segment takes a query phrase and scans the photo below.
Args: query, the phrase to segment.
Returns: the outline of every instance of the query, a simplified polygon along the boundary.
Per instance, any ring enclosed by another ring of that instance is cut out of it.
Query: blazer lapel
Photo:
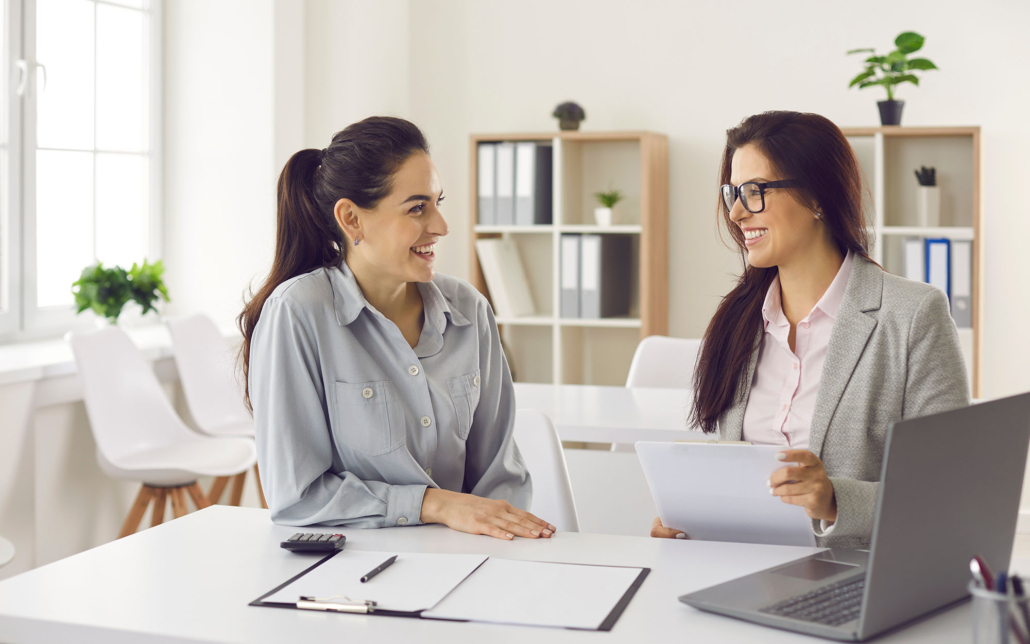
[[[742,434],[742,425],[747,402],[757,363],[762,339],[764,332],[764,328],[758,335],[754,344],[748,368],[746,379],[738,392],[735,403],[724,412],[719,422],[719,439],[725,441],[740,441]]]
[[[877,324],[876,318],[866,313],[880,309],[883,284],[883,273],[881,268],[872,262],[856,256],[853,261],[852,270],[830,339],[810,428],[809,450],[821,458],[824,441],[832,418],[849,381]]]

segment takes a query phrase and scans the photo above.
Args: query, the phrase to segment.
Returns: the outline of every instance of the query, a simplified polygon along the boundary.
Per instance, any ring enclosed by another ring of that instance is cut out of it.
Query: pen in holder
[[[1027,618],[1030,614],[1030,597],[1020,596],[988,590],[971,581],[968,586],[972,597],[972,604],[974,639],[975,644],[1027,644]]]

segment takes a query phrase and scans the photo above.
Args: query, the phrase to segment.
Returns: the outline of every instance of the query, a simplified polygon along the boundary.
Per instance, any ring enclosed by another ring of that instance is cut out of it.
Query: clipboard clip
[[[367,614],[372,612],[377,603],[371,600],[355,601],[344,595],[335,595],[325,598],[321,598],[310,596],[301,596],[296,604],[296,608],[306,610],[312,610]],[[335,601],[341,597],[344,601]]]

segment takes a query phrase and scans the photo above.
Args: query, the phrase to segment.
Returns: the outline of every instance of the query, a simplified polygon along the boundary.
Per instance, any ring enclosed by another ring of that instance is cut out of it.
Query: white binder
[[[514,225],[515,176],[515,144],[510,142],[497,143],[496,170],[496,225]]]
[[[925,271],[924,243],[922,238],[917,238],[913,237],[904,239],[904,275],[907,279],[920,282],[926,282]]]
[[[560,318],[580,318],[580,235],[570,234],[561,236],[561,274]]]
[[[593,319],[628,315],[630,308],[630,268],[632,240],[629,236],[606,234],[582,235],[580,253],[580,317]]]
[[[972,240],[953,240],[951,251],[951,296],[952,314],[957,327],[962,328],[972,328]]]
[[[478,198],[478,215],[477,222],[481,225],[496,225],[496,155],[497,143],[479,143],[477,150],[478,172],[477,184]]]
[[[951,261],[950,250],[950,239],[926,239],[926,282],[941,289],[950,299],[950,265]]]
[[[515,201],[514,224],[519,225],[542,225],[552,223],[552,145],[533,142],[521,142],[516,144],[515,157]]]
[[[476,241],[476,249],[495,313],[500,318],[508,318],[535,315],[535,307],[524,268],[514,242],[509,239],[481,239]]]

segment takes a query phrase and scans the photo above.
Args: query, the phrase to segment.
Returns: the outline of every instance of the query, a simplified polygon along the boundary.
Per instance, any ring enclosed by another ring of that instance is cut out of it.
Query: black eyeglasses
[[[730,184],[721,185],[721,193],[724,205],[728,213],[732,210],[733,205],[739,198],[745,210],[753,214],[762,212],[765,208],[764,193],[768,189],[797,187],[799,183],[795,180],[781,180],[770,182],[747,182],[735,187]]]

